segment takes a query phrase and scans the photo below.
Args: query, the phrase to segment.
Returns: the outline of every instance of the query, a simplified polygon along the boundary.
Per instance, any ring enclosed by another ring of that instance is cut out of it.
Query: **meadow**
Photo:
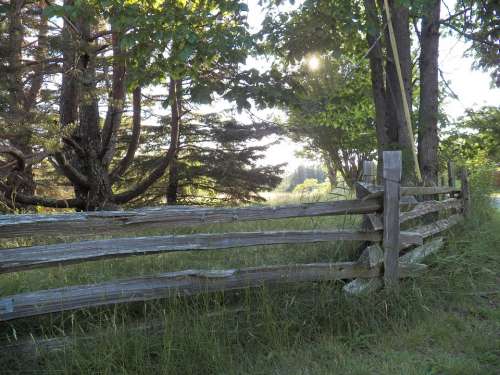
[[[342,282],[323,282],[260,288],[226,293],[216,293],[61,313],[0,323],[0,341],[5,345],[32,341],[32,337],[43,338],[64,337],[55,350],[39,348],[36,353],[28,350],[20,354],[19,347],[3,350],[0,359],[2,373],[11,374],[337,374],[497,374],[500,367],[500,251],[500,212],[488,210],[446,233],[447,243],[443,250],[425,261],[430,267],[423,276],[403,281],[398,295],[382,291],[365,296],[349,297],[341,292]],[[263,265],[350,260],[357,258],[359,243],[337,242],[309,245],[284,245],[201,252],[190,252],[102,261],[0,275],[1,295],[82,283],[91,283],[134,275],[144,275],[191,268],[215,269]],[[359,224],[359,216],[277,220],[215,225],[179,230],[174,233],[302,229],[350,228]],[[332,199],[336,196],[301,195],[288,197],[288,201],[310,201]],[[3,241],[2,247],[33,244],[25,239],[16,243]],[[47,238],[35,243],[52,243],[56,238]],[[284,197],[269,203],[283,203]]]

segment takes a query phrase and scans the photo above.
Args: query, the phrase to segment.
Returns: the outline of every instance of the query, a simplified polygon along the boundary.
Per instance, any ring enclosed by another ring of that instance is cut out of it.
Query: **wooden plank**
[[[414,187],[400,187],[401,196],[424,195],[449,194],[459,192],[461,191],[461,188],[453,187],[441,186],[429,187],[418,186]],[[363,196],[362,200],[372,200],[380,198],[384,195],[382,186],[377,189],[370,187],[374,191]]]
[[[376,170],[375,163],[372,161],[368,160],[364,160],[363,163],[363,170],[362,181],[369,184],[375,184],[376,182]]]
[[[468,173],[467,171],[464,167],[461,171],[461,176],[462,192],[461,196],[463,203],[463,213],[465,218],[466,218],[470,217],[471,213],[471,208],[470,191],[468,177]]]
[[[383,234],[384,262],[384,282],[386,286],[390,288],[397,286],[399,277],[398,262],[398,258],[400,243],[399,203],[400,201],[400,186],[402,166],[401,151],[384,151],[383,156],[384,164],[383,168],[384,188],[384,197],[383,220],[384,229]]]
[[[160,274],[155,276],[133,278],[92,285],[82,285],[53,289],[8,296],[0,299],[0,321],[5,321],[20,318],[56,312],[107,305],[144,301],[183,295],[187,296],[210,292],[234,290],[283,283],[337,280],[358,277],[367,278],[378,277],[381,273],[381,267],[368,268],[355,262],[342,262],[338,263],[322,263],[246,268],[238,270],[190,270]],[[422,270],[422,266],[406,265],[401,270],[401,277],[409,277]]]
[[[344,285],[343,290],[346,294],[351,295],[355,295],[368,294],[382,288],[384,284],[382,276],[377,278],[365,279],[357,278]]]
[[[285,231],[251,232],[157,236],[145,237],[120,238],[104,240],[83,241],[72,243],[62,243],[58,244],[6,249],[0,250],[0,273],[11,272],[63,264],[76,263],[106,258],[112,258],[136,255],[147,255],[151,254],[192,250],[196,251],[267,245],[295,243],[311,243],[344,240],[377,241],[381,239],[381,232],[366,232],[355,230],[338,230],[326,231],[314,230],[312,231]],[[407,236],[412,243],[421,239],[411,234]]]
[[[376,171],[375,166],[373,161],[363,160],[362,183],[369,185],[373,185],[376,179]],[[367,230],[377,230],[371,226],[371,222],[367,215],[363,215],[361,225],[361,229],[366,231]],[[363,197],[364,193],[363,188],[362,190],[363,185],[358,184],[355,185],[356,191],[356,197],[359,199]]]
[[[429,187],[423,187],[418,186],[414,187],[401,187],[401,195],[428,195],[443,194],[447,194],[461,191],[460,188],[452,187],[439,186]]]
[[[51,235],[64,236],[104,234],[115,232],[126,232],[135,231],[146,228],[151,229],[168,229],[206,224],[229,223],[228,222],[278,219],[315,216],[357,214],[364,214],[378,211],[383,207],[378,200],[343,200],[337,201],[278,206],[259,206],[236,208],[213,208],[186,206],[148,208],[125,211],[110,211],[70,213],[47,215],[0,215],[0,238],[4,239],[25,236],[33,237]]]
[[[357,262],[366,266],[369,268],[375,267],[383,263],[384,253],[381,247],[377,244],[373,244],[364,249],[360,257]]]
[[[430,201],[420,202],[415,205],[412,210],[403,212],[400,213],[400,224],[426,215],[430,213],[454,209],[458,209],[462,208],[462,201],[455,198],[450,198],[443,201]],[[370,222],[370,230],[383,230],[383,221],[382,223],[383,215],[376,213],[368,214],[366,216]],[[404,206],[400,203],[400,207]]]
[[[375,184],[363,181],[358,181],[355,183],[355,187],[356,193],[358,198],[365,200],[367,200],[371,197],[377,198],[381,198],[383,195],[383,187]]]
[[[383,228],[383,215],[375,213],[371,214],[366,215],[367,218],[370,224],[371,231],[372,230],[382,230]]]
[[[405,264],[418,263],[428,256],[436,252],[444,246],[444,237],[437,237],[422,245],[413,249],[399,258],[400,266],[404,268]],[[383,287],[383,281],[381,277],[368,279],[358,278],[344,285],[343,290],[346,294],[352,295],[367,294],[375,291]],[[374,251],[371,256],[375,256]],[[379,263],[382,261],[379,258]]]
[[[207,234],[176,235],[122,238],[103,240],[83,241],[72,243],[13,248],[0,250],[0,273],[5,273],[38,268],[111,258],[139,255],[150,255],[160,253],[187,251],[202,251],[266,245],[305,243],[312,243],[349,240],[370,241],[380,241],[382,237],[381,232],[369,232],[354,230],[333,230],[329,231],[313,230],[311,231],[279,231],[257,232],[242,232]],[[404,232],[401,237],[407,242],[413,244],[420,244],[424,240],[420,234],[411,232]]]
[[[452,198],[442,201],[427,201],[419,203],[411,210],[400,214],[400,224],[426,215],[430,213],[453,209],[460,209],[462,206],[462,202],[457,199]]]
[[[400,258],[400,262],[407,263],[417,263],[421,261],[428,256],[436,252],[441,249],[444,245],[444,237],[437,237],[427,242],[423,245],[411,250],[402,256]]]
[[[450,198],[443,201],[430,201],[420,202],[416,204],[412,210],[400,213],[400,224],[426,215],[430,213],[454,209],[458,209],[462,208],[462,201],[458,199],[454,198]],[[383,230],[383,224],[382,220],[383,216],[374,212],[373,214],[367,214],[366,216],[370,222],[370,226],[371,230]],[[400,203],[400,208],[402,205]]]
[[[464,220],[463,216],[459,214],[455,214],[448,217],[449,218],[439,220],[435,222],[425,225],[417,227],[412,229],[413,232],[420,234],[424,238],[426,238],[442,232],[449,229]],[[406,244],[403,239],[402,241],[403,249],[412,245]]]

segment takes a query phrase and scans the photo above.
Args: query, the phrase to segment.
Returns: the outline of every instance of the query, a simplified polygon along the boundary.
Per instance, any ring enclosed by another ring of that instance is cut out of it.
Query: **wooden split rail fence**
[[[148,228],[174,228],[206,224],[333,215],[364,215],[369,225],[361,228],[334,230],[239,232],[233,233],[175,235],[89,240],[69,243],[0,249],[0,274],[111,258],[185,251],[198,251],[293,243],[311,243],[354,240],[369,243],[359,260],[351,262],[299,264],[224,270],[189,270],[118,280],[97,284],[70,286],[0,297],[0,321],[68,310],[217,291],[238,289],[276,283],[329,280],[352,280],[343,287],[347,293],[357,293],[378,288],[385,284],[394,288],[400,278],[414,275],[426,268],[419,261],[442,246],[442,237],[424,243],[425,239],[443,231],[458,223],[469,210],[468,186],[466,174],[462,180],[462,188],[450,187],[400,187],[401,169],[401,152],[384,152],[384,187],[379,187],[369,183],[360,183],[358,199],[350,200],[269,207],[224,208],[168,207],[142,209],[127,211],[68,213],[49,215],[0,215],[0,237],[6,239],[56,235],[88,235],[135,232]],[[455,212],[445,218],[405,231],[400,230],[399,225],[435,212]],[[430,200],[419,203],[405,203],[400,197],[432,195],[451,195],[446,200]],[[418,246],[400,257],[400,251],[413,246]]]

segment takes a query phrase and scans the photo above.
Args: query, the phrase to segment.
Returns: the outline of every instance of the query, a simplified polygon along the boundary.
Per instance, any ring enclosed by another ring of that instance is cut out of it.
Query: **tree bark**
[[[403,158],[403,173],[402,182],[405,184],[414,184],[418,181],[415,172],[415,165],[413,160],[414,145],[412,141],[412,137],[407,127],[404,110],[403,100],[396,68],[390,41],[388,30],[386,34],[387,53],[386,60],[386,79],[387,95],[386,118],[388,126],[388,130],[389,140],[392,148],[401,149]],[[412,75],[411,52],[411,43],[409,25],[409,10],[407,6],[398,4],[395,0],[389,2],[399,59],[406,99],[411,113],[412,93],[411,79]]]
[[[387,133],[386,115],[387,111],[386,88],[384,82],[384,67],[383,63],[384,59],[380,37],[373,30],[383,33],[379,20],[378,12],[375,0],[364,0],[367,20],[367,36],[368,48],[372,48],[368,54],[371,74],[372,92],[375,109],[375,117],[376,133],[378,145],[377,181],[382,182],[383,151],[387,149],[389,144],[389,137]]]
[[[437,186],[438,182],[438,115],[439,91],[438,70],[440,11],[441,0],[433,0],[422,18],[422,26],[420,39],[421,51],[419,60],[420,78],[420,95],[418,131],[418,153],[421,172],[424,184],[430,186]]]
[[[120,37],[118,32],[113,30],[112,34],[113,56],[113,62],[112,85],[111,94],[109,99],[108,108],[104,124],[103,131],[102,149],[101,154],[104,166],[109,166],[115,151],[116,145],[118,128],[120,127],[121,120],[123,112],[125,99],[125,81],[126,67],[123,52],[120,46]]]
[[[63,72],[59,109],[60,123],[63,128],[71,124],[76,124],[78,116],[78,105],[79,95],[78,82],[75,76],[75,69],[74,62],[76,59],[76,48],[77,42],[74,37],[71,28],[68,23],[65,19],[62,34]],[[74,0],[64,0],[64,5],[70,6],[74,4]]]
[[[6,77],[8,88],[8,109],[7,118],[10,129],[9,141],[11,145],[20,150],[23,154],[28,155],[32,153],[31,141],[32,133],[25,110],[24,106],[26,98],[24,92],[24,87],[22,69],[22,48],[25,35],[25,31],[22,20],[22,10],[25,3],[23,0],[14,0],[10,2],[8,34],[8,69]],[[28,165],[25,169],[9,176],[8,180],[8,184],[13,187],[13,191],[25,194],[33,194],[35,191],[32,166]]]
[[[330,181],[331,189],[334,189],[337,185],[338,181],[337,176],[337,169],[329,154],[325,152],[323,154],[323,158],[327,169],[327,173],[329,181]]]
[[[176,145],[176,149],[169,166],[169,176],[166,194],[167,204],[172,205],[177,204],[178,184],[178,146],[180,134],[179,130],[176,135],[177,139],[175,141]],[[173,80],[170,86],[169,93],[171,104],[171,129],[175,128],[180,129],[182,102],[182,80],[179,79]]]
[[[133,95],[132,104],[133,108],[132,131],[132,137],[127,149],[126,153],[122,160],[118,163],[115,169],[111,172],[110,177],[112,182],[114,182],[122,176],[127,170],[133,161],[136,152],[139,146],[141,131],[141,109],[142,93],[141,86],[137,86],[133,91]]]
[[[82,33],[82,41],[83,47],[80,53],[79,62],[79,67],[81,71],[81,86],[82,99],[79,106],[79,131],[83,143],[82,147],[86,157],[82,160],[83,168],[88,180],[88,187],[81,190],[80,194],[85,194],[87,205],[86,210],[92,210],[114,208],[112,205],[112,191],[108,171],[101,156],[102,147],[100,123],[96,82],[96,56],[94,52],[94,46],[90,43],[83,41],[89,40],[91,35],[90,26],[82,22],[78,26]],[[76,196],[81,199],[85,197]]]

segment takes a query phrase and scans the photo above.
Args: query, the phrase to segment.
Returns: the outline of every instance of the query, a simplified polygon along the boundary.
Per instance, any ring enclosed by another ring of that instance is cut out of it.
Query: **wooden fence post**
[[[455,167],[453,161],[449,160],[447,164],[448,168],[448,186],[451,187],[455,187],[456,185],[455,180]]]
[[[463,213],[465,218],[466,218],[470,217],[471,211],[470,193],[468,177],[468,173],[466,168],[461,169],[461,196],[463,203]]]
[[[367,183],[374,184],[376,180],[376,171],[374,161],[364,160],[363,163],[363,168],[361,178],[361,182]],[[369,215],[363,215],[361,225],[361,229],[366,231],[372,229],[370,222]],[[359,200],[364,196],[357,191],[356,190],[356,195]],[[362,247],[364,248],[367,244],[364,244]]]
[[[362,181],[368,183],[375,184],[376,178],[376,172],[375,163],[372,161],[368,160],[364,160],[363,162]]]
[[[400,207],[400,187],[402,168],[402,160],[401,151],[383,151],[383,157],[384,163],[383,168],[384,190],[383,220],[384,228],[383,237],[384,259],[384,281],[387,288],[397,287],[399,277],[398,262],[400,243],[400,224],[399,219]]]

